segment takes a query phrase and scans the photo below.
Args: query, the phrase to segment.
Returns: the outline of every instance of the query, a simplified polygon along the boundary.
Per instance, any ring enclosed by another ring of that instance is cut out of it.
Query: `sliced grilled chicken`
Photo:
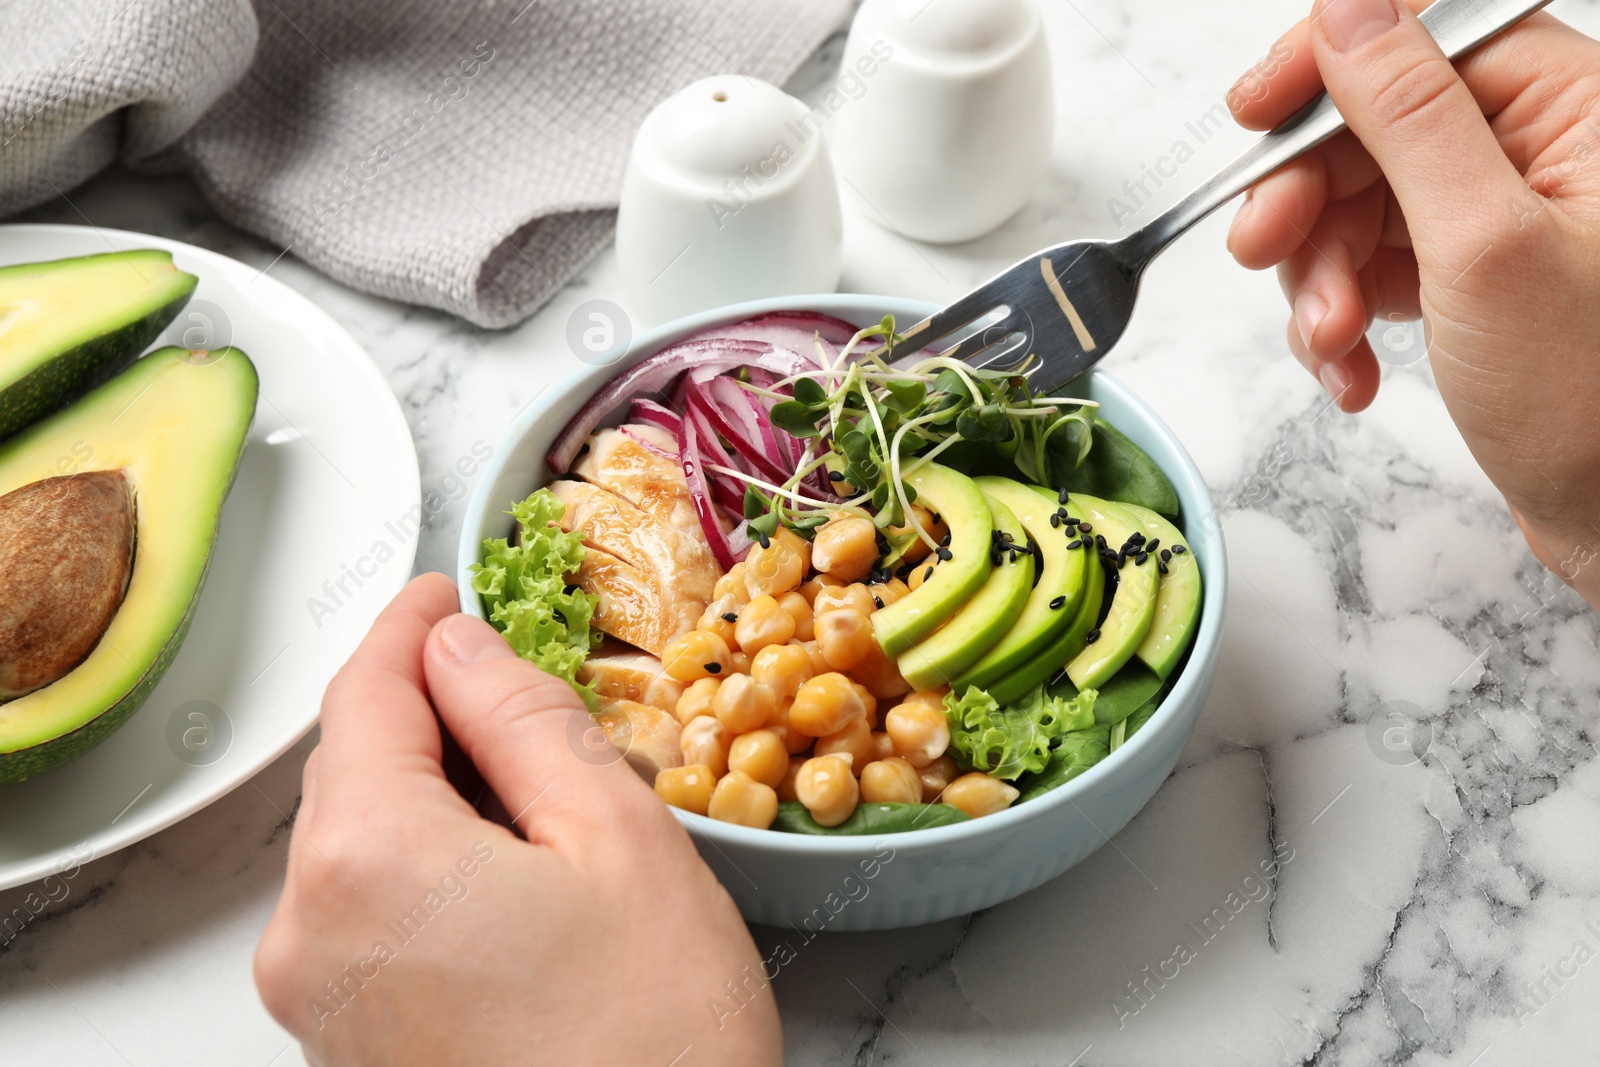
[[[608,641],[588,657],[578,670],[577,679],[580,683],[594,684],[596,693],[602,704],[615,700],[626,700],[649,704],[646,695],[654,681],[662,675],[663,665],[656,656],[613,641]]]
[[[688,542],[697,545],[709,560],[710,554],[682,469],[677,460],[677,443],[663,429],[643,424],[630,424],[623,427],[597,431],[571,471],[580,478],[615,493]]]
[[[602,632],[654,655],[659,655],[671,640],[687,630],[669,611],[656,578],[625,563],[608,553],[591,548],[587,551],[577,572],[568,579],[598,598],[591,624]]]
[[[596,719],[611,742],[646,782],[653,785],[657,774],[667,768],[682,766],[679,725],[674,717],[659,709],[626,699],[604,704]]]
[[[560,523],[565,530],[580,532],[587,548],[604,552],[654,579],[665,614],[662,625],[671,638],[692,629],[707,604],[720,572],[697,528],[693,538],[655,521],[645,512],[613,492],[587,482],[562,480],[550,484],[550,491],[567,506]],[[640,645],[657,653],[661,648]]]

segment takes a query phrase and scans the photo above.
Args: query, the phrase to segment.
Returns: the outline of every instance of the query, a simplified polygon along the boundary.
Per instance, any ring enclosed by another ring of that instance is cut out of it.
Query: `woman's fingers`
[[[1246,193],[1229,231],[1226,246],[1237,262],[1249,270],[1261,270],[1273,266],[1295,253],[1313,227],[1326,202],[1326,173],[1321,155],[1314,152],[1289,164],[1262,181]]]
[[[423,657],[428,688],[443,723],[471,759],[525,836],[532,842],[551,845],[570,854],[616,838],[620,829],[656,826],[666,811],[627,763],[603,744],[594,744],[589,732],[598,728],[581,699],[567,683],[518,658],[492,626],[464,615],[455,615],[438,624],[429,635]]]
[[[1240,77],[1227,93],[1226,102],[1236,121],[1247,129],[1267,130],[1281,123],[1322,90],[1321,77],[1309,46],[1308,19],[1301,19],[1276,41],[1263,57]]]
[[[1348,351],[1333,359],[1326,359],[1312,355],[1301,340],[1298,323],[1291,317],[1286,329],[1286,337],[1289,348],[1296,358],[1319,382],[1329,397],[1341,410],[1352,413],[1365,409],[1376,396],[1380,379],[1380,366],[1364,336]]]
[[[1358,275],[1375,250],[1381,226],[1384,189],[1377,185],[1355,197],[1333,204],[1325,211],[1303,245],[1280,268],[1279,279],[1290,302],[1305,346],[1320,359],[1334,359],[1350,350],[1364,332],[1369,318]]]

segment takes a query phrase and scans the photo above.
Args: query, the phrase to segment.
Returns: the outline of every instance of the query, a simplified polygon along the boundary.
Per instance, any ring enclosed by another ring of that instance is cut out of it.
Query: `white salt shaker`
[[[835,175],[820,131],[803,103],[766,82],[730,75],[696,81],[656,107],[645,120],[634,141],[624,181],[616,237],[619,268],[630,309],[648,325],[724,304],[772,296],[833,291],[839,282],[842,241],[842,221]]]
[[[842,107],[833,126],[833,145],[848,191],[866,216],[913,238],[933,242],[962,242],[992,231],[1024,205],[1049,163],[1053,122],[1050,59],[1036,0],[864,0],[853,22],[844,53],[843,71],[859,74],[865,91]]]

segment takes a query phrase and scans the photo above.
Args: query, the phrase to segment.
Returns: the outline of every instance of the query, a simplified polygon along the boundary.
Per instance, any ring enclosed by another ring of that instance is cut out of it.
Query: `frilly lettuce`
[[[988,692],[974,687],[958,696],[952,692],[945,697],[945,715],[951,731],[951,750],[959,764],[1012,782],[1026,773],[1042,771],[1050,760],[1052,744],[1070,732],[1094,725],[1093,705],[1097,692],[1088,689],[1072,698],[1050,696],[1041,685],[1015,704],[1002,708]]]
[[[566,584],[566,577],[580,566],[585,552],[580,535],[563,532],[558,525],[566,505],[542,487],[509,511],[519,525],[519,544],[512,546],[505,538],[484,540],[481,563],[473,566],[472,588],[481,597],[491,623],[500,631],[518,655],[571,684],[593,709],[597,702],[591,687],[576,683],[575,674],[601,636],[589,628],[597,597]]]

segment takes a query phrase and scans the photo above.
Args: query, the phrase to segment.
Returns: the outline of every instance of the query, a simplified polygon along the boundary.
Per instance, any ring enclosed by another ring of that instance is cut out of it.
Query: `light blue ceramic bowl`
[[[1165,424],[1132,392],[1109,374],[1095,373],[1073,385],[1073,392],[1100,401],[1104,415],[1151,455],[1171,477],[1181,501],[1183,526],[1199,561],[1205,589],[1202,613],[1189,661],[1156,715],[1129,742],[1084,775],[1040,798],[1001,813],[961,824],[879,837],[813,837],[750,829],[675,810],[706,860],[750,922],[791,925],[804,932],[882,929],[928,923],[990,907],[1040,885],[1088,857],[1128,823],[1162,784],[1191,735],[1212,685],[1219,653],[1227,587],[1226,556],[1213,504],[1195,464]],[[470,589],[470,565],[478,561],[481,540],[510,534],[508,507],[548,481],[544,457],[553,438],[592,394],[617,372],[686,334],[770,311],[797,308],[818,310],[862,325],[891,312],[902,322],[919,321],[935,308],[920,301],[859,295],[827,295],[752,302],[694,315],[642,335],[622,360],[572,376],[548,389],[515,423],[476,486],[464,520],[457,574],[464,612],[482,617],[482,606]]]

